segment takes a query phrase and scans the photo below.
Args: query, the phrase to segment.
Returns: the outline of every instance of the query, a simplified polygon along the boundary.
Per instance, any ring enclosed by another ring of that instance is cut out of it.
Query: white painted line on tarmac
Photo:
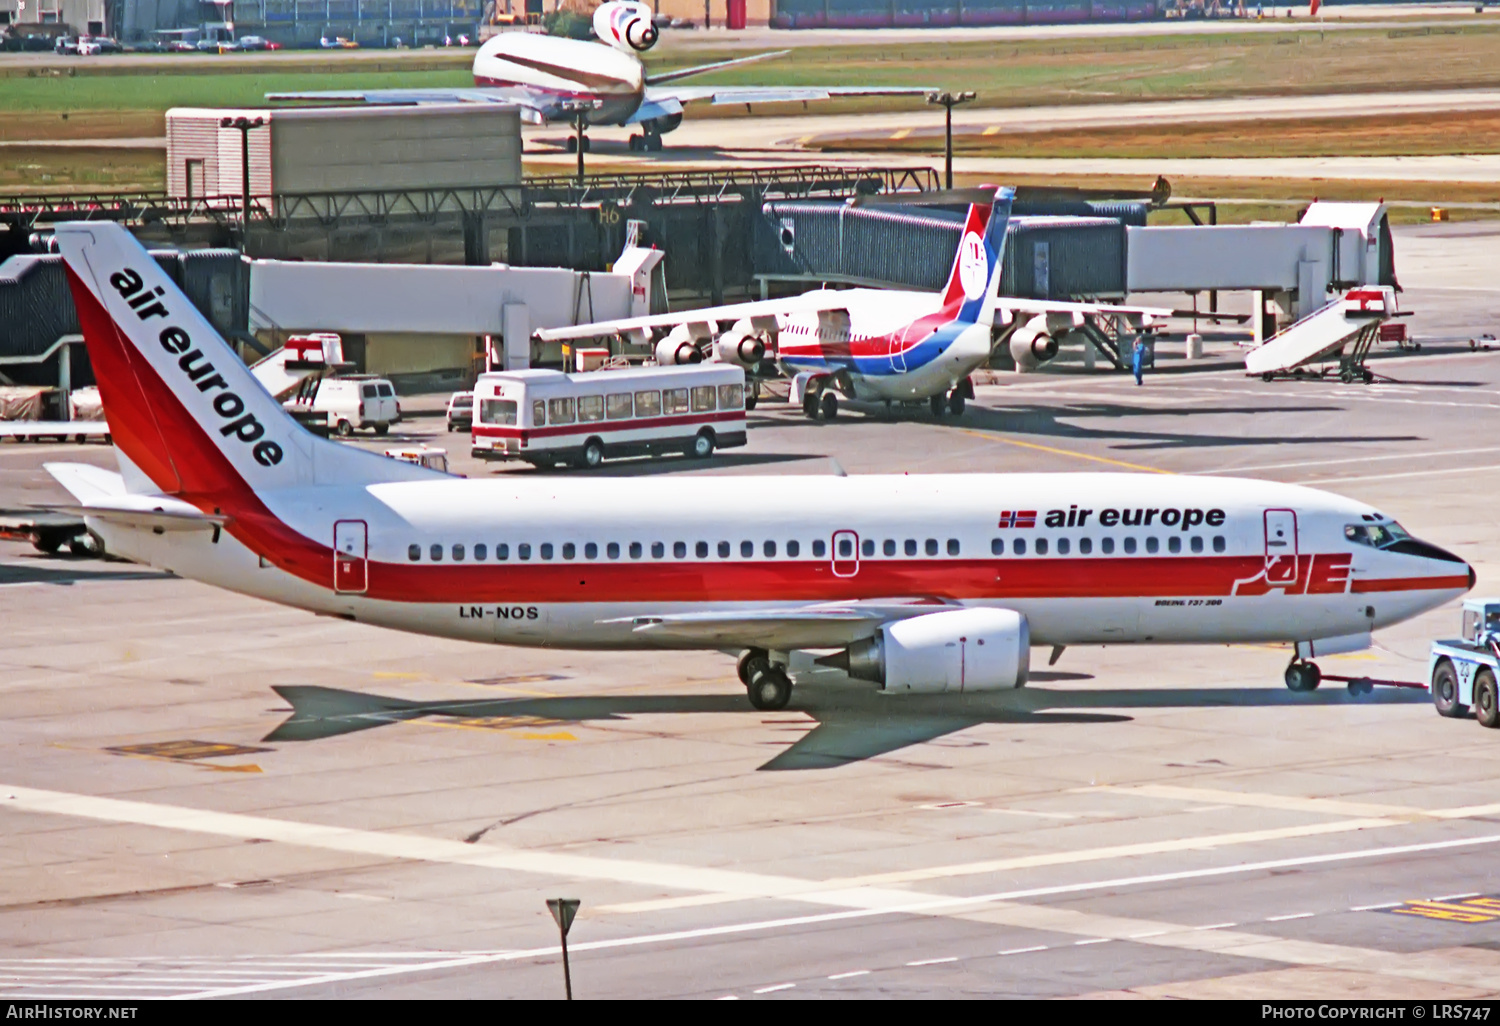
[[[871,974],[870,970],[861,969],[830,975],[826,977],[829,980],[839,980],[857,977]]]
[[[928,959],[908,962],[905,966],[912,967],[918,967],[939,964],[958,962],[957,956]]]
[[[1500,464],[1434,469],[1375,475],[1366,475],[1336,478],[1318,478],[1296,482],[1299,484],[1311,486],[1340,484],[1354,482],[1401,479],[1426,476],[1439,476],[1500,470]]]
[[[1100,937],[1098,938],[1089,938],[1080,940],[1073,942],[1073,946],[1086,946],[1107,943],[1114,938]]]
[[[1466,892],[1462,893],[1429,898],[1429,900],[1437,902],[1444,901],[1449,901],[1466,899],[1480,896],[1480,892]]]
[[[1129,935],[1123,939],[1132,940],[1136,940],[1167,935],[1171,931],[1164,929],[1158,929]]]
[[[1393,453],[1380,455],[1227,467],[1210,470],[1185,472],[1190,476],[1199,475],[1234,475],[1239,473],[1356,463],[1411,459],[1416,460],[1440,458],[1500,452],[1500,446],[1415,453]]]
[[[752,992],[755,994],[763,994],[776,992],[794,988],[796,983],[783,983],[757,989]]]
[[[1294,920],[1314,917],[1317,913],[1311,912],[1299,913],[1267,917],[1265,922],[1277,922]]]
[[[998,952],[999,955],[1004,956],[1044,951],[1049,949],[1049,945],[1038,945],[1026,947],[1002,950]]]
[[[1350,907],[1349,911],[1358,911],[1375,910],[1396,907],[1404,902],[1390,902]]]
[[[1197,931],[1206,931],[1232,928],[1240,925],[1236,922],[1227,922],[1223,923],[1196,926],[1192,928]]]

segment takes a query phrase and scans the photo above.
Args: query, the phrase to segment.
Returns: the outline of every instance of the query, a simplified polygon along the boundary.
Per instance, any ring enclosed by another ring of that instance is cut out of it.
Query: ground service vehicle
[[[471,432],[473,456],[483,459],[521,459],[538,466],[570,464],[582,468],[596,467],[607,457],[678,452],[705,459],[716,449],[746,444],[745,375],[738,365],[706,364],[680,367],[650,367],[569,374],[549,369],[482,374],[475,386],[474,420]]]
[[[456,392],[449,399],[445,413],[447,431],[451,433],[457,431],[471,429],[473,420],[474,392]]]
[[[1471,710],[1480,724],[1492,728],[1500,727],[1500,691],[1496,681],[1500,675],[1500,599],[1466,599],[1463,604],[1462,638],[1432,642],[1429,662],[1431,695],[1437,712],[1442,716],[1458,718],[1468,715]]]
[[[286,404],[289,412],[306,426],[348,437],[356,429],[370,428],[378,435],[386,434],[390,426],[401,421],[401,412],[394,388],[388,380],[371,375],[353,375],[339,378],[309,378],[304,387]]]
[[[448,464],[446,451],[440,448],[424,445],[386,449],[384,456],[394,459],[444,473],[448,473]]]

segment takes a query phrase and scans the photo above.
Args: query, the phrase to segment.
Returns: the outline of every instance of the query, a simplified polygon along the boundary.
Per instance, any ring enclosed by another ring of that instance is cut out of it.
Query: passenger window
[[[663,391],[663,411],[668,414],[679,414],[689,412],[688,389],[683,388],[677,389],[667,389]]]
[[[715,410],[715,386],[708,386],[698,386],[691,389],[691,412],[706,412]]]
[[[417,544],[413,544],[408,546],[408,558],[412,561],[420,561],[421,557],[421,547]]]
[[[820,539],[815,539],[812,543],[812,554],[814,558],[824,558],[826,555],[826,545],[824,541]]]
[[[598,559],[598,548],[597,543],[589,542],[585,543],[584,552],[585,559],[590,560]]]
[[[573,423],[575,419],[574,410],[574,401],[571,397],[551,399],[548,405],[548,415],[550,423],[557,424],[564,424]]]
[[[1079,539],[1078,548],[1080,554],[1086,555],[1092,553],[1092,542],[1090,538],[1084,537]]]
[[[948,539],[947,544],[947,554],[950,556],[958,556],[962,550],[958,539]]]
[[[473,547],[473,556],[476,561],[483,561],[487,559],[488,553],[487,546],[483,543],[476,543]]]
[[[665,555],[665,547],[663,542],[653,542],[651,548],[651,555],[653,559],[662,559]]]
[[[1113,537],[1105,537],[1101,539],[1101,552],[1104,554],[1111,554],[1114,552],[1115,544]]]
[[[1181,552],[1182,546],[1180,537],[1175,535],[1168,538],[1168,551],[1173,554],[1177,554]]]
[[[652,390],[650,391],[639,391],[634,393],[635,413],[637,417],[647,417],[656,416],[661,413],[661,392]]]
[[[1066,538],[1060,538],[1057,542],[1057,553],[1060,555],[1066,555],[1070,553],[1070,540]]]
[[[547,408],[545,400],[533,400],[532,407],[533,426],[538,427],[545,426],[546,422],[546,410]]]
[[[1027,548],[1026,539],[1017,537],[1012,541],[1012,550],[1015,555],[1022,555],[1026,554]]]
[[[618,543],[612,542],[606,544],[606,554],[607,558],[612,560],[620,558],[620,547]]]
[[[465,554],[465,547],[461,544],[456,544],[452,546],[452,558],[455,562],[459,561],[463,561]]]
[[[840,558],[849,558],[853,556],[854,552],[854,546],[852,541],[848,537],[839,538],[838,545],[838,554]]]
[[[1137,545],[1134,537],[1127,537],[1123,539],[1123,552],[1126,554],[1134,554],[1137,550]]]
[[[621,419],[629,419],[632,415],[632,398],[630,393],[619,393],[606,396],[606,418],[612,420]]]
[[[434,544],[430,546],[429,555],[431,561],[437,562],[442,560],[443,556],[443,547],[439,544]]]
[[[505,543],[498,543],[495,548],[496,559],[501,562],[509,559],[509,546]]]
[[[742,558],[752,558],[754,553],[754,545],[752,541],[745,540],[740,543],[740,553]]]
[[[800,554],[800,543],[795,540],[789,540],[786,544],[786,553],[789,558],[797,558]]]
[[[883,542],[882,549],[883,555],[889,557],[893,557],[897,555],[897,545],[895,539],[887,539]]]
[[[866,557],[871,557],[875,556],[876,546],[875,540],[866,538],[862,541],[861,545],[862,555]]]
[[[1159,551],[1159,542],[1157,538],[1153,536],[1145,538],[1145,552],[1153,554]]]
[[[771,540],[766,540],[763,544],[763,555],[767,558],[775,558],[777,554],[777,545],[775,541]]]
[[[1047,538],[1038,538],[1035,543],[1035,551],[1037,555],[1046,555],[1048,552],[1049,543]]]
[[[1202,553],[1204,548],[1202,538],[1199,536],[1193,536],[1190,540],[1190,548],[1193,553]]]
[[[717,545],[717,553],[719,558],[729,558],[731,555],[731,546],[729,542],[721,540]]]
[[[539,547],[540,558],[544,560],[552,560],[554,553],[554,546],[550,543],[542,543]]]
[[[529,543],[519,543],[517,546],[517,555],[519,560],[529,560],[531,556],[531,547]]]
[[[628,548],[630,559],[641,559],[643,552],[643,548],[641,543],[637,542],[631,542]]]
[[[573,560],[576,555],[576,549],[574,543],[569,542],[562,545],[562,558],[565,560]]]
[[[718,405],[721,410],[737,410],[742,408],[744,404],[743,391],[743,386],[736,384],[727,384],[718,386]]]
[[[999,556],[1003,556],[1005,552],[1005,542],[1003,538],[992,538],[991,549],[992,555]]]
[[[709,547],[707,542],[700,541],[695,544],[695,556],[699,559],[706,559],[709,555]]]
[[[927,556],[936,556],[939,552],[939,546],[937,540],[929,538],[925,542],[925,552]]]
[[[604,419],[604,396],[593,395],[595,396],[583,396],[578,398],[578,421],[583,422],[596,422]]]
[[[904,552],[907,557],[915,557],[918,553],[918,542],[914,539],[906,539],[904,543]]]
[[[1212,543],[1213,551],[1217,553],[1222,553],[1226,551],[1226,539],[1222,536],[1214,536]]]

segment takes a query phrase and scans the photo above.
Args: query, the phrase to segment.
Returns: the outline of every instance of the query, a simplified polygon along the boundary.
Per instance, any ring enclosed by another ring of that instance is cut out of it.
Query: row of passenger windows
[[[710,385],[682,388],[556,398],[548,400],[538,399],[532,401],[532,426],[556,425],[654,416],[742,409],[744,404],[743,387],[737,383],[716,386]],[[518,425],[517,401],[505,399],[481,399],[479,405],[479,423],[489,425]]]
[[[877,544],[874,539],[864,539],[859,546],[860,556],[917,556],[962,555],[961,541],[951,538],[941,545],[938,539],[929,538],[924,541],[887,539]],[[580,547],[572,542],[543,544],[517,543],[513,551],[516,559],[526,561],[536,557],[545,561],[554,559],[573,560],[579,557]],[[731,558],[737,550],[740,558],[755,558],[758,545],[749,539],[735,544],[723,539],[712,545],[706,541],[693,542],[692,552],[695,559]],[[425,557],[432,562],[443,561],[446,553],[453,562],[489,560],[491,549],[486,543],[475,543],[470,550],[464,544],[430,544]],[[605,559],[616,560],[625,555],[634,560],[645,558],[649,547],[650,559],[667,559],[667,542],[655,542],[605,543],[602,547]],[[1031,551],[1038,556],[1051,554],[1068,555],[1073,552],[1075,539],[1041,537],[1032,540]],[[787,540],[782,547],[775,540],[764,540],[759,547],[760,556],[773,560],[782,551],[787,558],[801,558],[803,546],[798,540]],[[848,536],[836,538],[836,559],[855,559],[855,541]],[[600,543],[588,542],[580,546],[583,560],[598,560],[601,549]],[[1028,539],[1018,536],[1010,539],[1009,552],[1015,556],[1028,553]],[[808,545],[812,559],[828,558],[828,546],[821,538]],[[1166,539],[1166,551],[1176,555],[1184,550],[1184,537],[1173,534]],[[671,542],[671,559],[688,559],[689,544],[684,541]],[[511,560],[511,544],[499,542],[492,547],[495,561]],[[1087,536],[1076,539],[1077,554],[1088,555],[1094,553],[1095,540]],[[1195,535],[1186,538],[1186,549],[1194,554],[1205,551],[1205,538]],[[1098,540],[1098,551],[1108,556],[1116,551],[1116,538],[1106,536]],[[1152,535],[1143,538],[1144,552],[1152,555],[1161,551],[1160,539]],[[1135,536],[1121,538],[1119,547],[1125,555],[1139,552]],[[1005,537],[992,539],[991,555],[1004,556],[1008,550]],[[414,562],[423,560],[423,545],[410,544],[407,557]],[[1212,552],[1224,553],[1228,544],[1223,536],[1211,537]]]

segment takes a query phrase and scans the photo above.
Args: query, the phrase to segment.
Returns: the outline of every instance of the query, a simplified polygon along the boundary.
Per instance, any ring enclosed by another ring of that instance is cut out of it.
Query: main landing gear
[[[931,412],[934,418],[941,418],[948,414],[959,416],[963,414],[966,406],[966,399],[973,397],[973,386],[966,378],[945,395],[940,393],[929,397],[929,404]]]
[[[802,400],[804,414],[811,419],[816,420],[831,421],[837,417],[839,403],[830,378],[825,377],[809,380]]]
[[[762,649],[749,649],[740,656],[738,663],[739,678],[745,684],[751,705],[762,711],[777,711],[785,708],[791,699],[792,683],[784,667],[772,664],[768,653]]]
[[[1316,664],[1309,661],[1294,658],[1286,668],[1284,677],[1286,685],[1293,692],[1310,692],[1316,689],[1321,682],[1322,678],[1321,672]]]
[[[640,135],[632,135],[628,141],[628,147],[633,152],[661,152],[663,145],[661,134],[654,132],[647,132]]]
[[[580,137],[575,135],[568,138],[565,144],[565,149],[567,153],[572,154],[577,153],[580,145]],[[583,152],[587,153],[591,151],[591,141],[585,134],[581,138]]]

